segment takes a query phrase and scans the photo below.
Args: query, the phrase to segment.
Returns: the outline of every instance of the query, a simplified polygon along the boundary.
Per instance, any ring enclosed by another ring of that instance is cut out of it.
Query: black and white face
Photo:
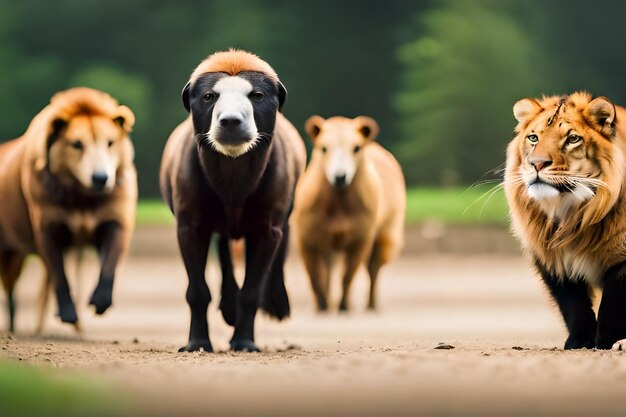
[[[265,141],[271,140],[275,124],[276,114],[282,106],[286,97],[286,90],[281,83],[260,72],[246,71],[232,77],[224,73],[205,73],[192,84],[187,84],[183,91],[183,102],[192,115],[195,132],[198,139],[218,153],[234,158],[244,155]]]

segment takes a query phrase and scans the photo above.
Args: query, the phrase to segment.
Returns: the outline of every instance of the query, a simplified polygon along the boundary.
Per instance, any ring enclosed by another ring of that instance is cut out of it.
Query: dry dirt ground
[[[434,254],[405,256],[383,270],[380,282],[380,311],[374,314],[364,311],[368,283],[362,271],[357,278],[352,296],[354,311],[349,314],[315,315],[306,275],[294,255],[287,265],[287,284],[292,303],[292,318],[280,324],[261,316],[257,321],[257,341],[266,351],[252,354],[226,352],[231,329],[224,324],[213,302],[210,308],[210,331],[216,354],[176,352],[186,341],[189,317],[184,298],[186,279],[180,258],[168,250],[151,254],[137,249],[120,270],[112,309],[100,318],[84,306],[97,274],[94,256],[88,257],[79,286],[83,335],[77,336],[71,328],[61,325],[50,310],[43,336],[33,337],[36,291],[40,284],[40,268],[36,260],[30,261],[16,293],[20,304],[17,336],[0,336],[0,357],[59,368],[110,383],[128,395],[141,415],[174,416],[462,416],[626,416],[626,353],[589,351],[565,352],[560,349],[565,336],[560,320],[526,261],[517,254],[470,255]],[[214,263],[209,268],[210,285],[217,300],[218,276]],[[440,341],[455,347],[449,350],[434,349]],[[160,238],[148,235],[148,242]]]

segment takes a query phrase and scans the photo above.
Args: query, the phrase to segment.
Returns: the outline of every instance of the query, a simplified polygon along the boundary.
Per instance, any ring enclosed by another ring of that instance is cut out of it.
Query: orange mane
[[[190,80],[192,82],[196,81],[202,74],[216,72],[224,73],[233,76],[245,71],[254,71],[263,73],[278,81],[278,76],[271,66],[256,55],[242,50],[231,49],[227,51],[217,52],[211,55],[201,62],[191,75]]]

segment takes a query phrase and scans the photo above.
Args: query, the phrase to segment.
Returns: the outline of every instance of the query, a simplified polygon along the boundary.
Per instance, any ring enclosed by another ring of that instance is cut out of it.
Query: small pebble
[[[520,346],[513,346],[511,349],[521,351],[526,349]]]
[[[444,350],[448,350],[455,349],[455,346],[448,344],[440,342],[437,345],[434,349]]]
[[[135,344],[138,344],[139,343],[139,339],[135,337],[132,342]]]

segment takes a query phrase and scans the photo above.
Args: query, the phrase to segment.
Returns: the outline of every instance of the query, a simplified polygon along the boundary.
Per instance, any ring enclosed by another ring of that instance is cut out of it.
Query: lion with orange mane
[[[616,106],[606,97],[593,98],[589,93],[579,92],[567,96],[520,100],[515,105],[513,111],[518,123],[515,137],[508,147],[504,186],[510,209],[513,230],[533,259],[535,265],[561,312],[569,333],[564,349],[592,348],[607,349],[626,336],[626,200],[624,183],[626,176],[626,125],[620,123],[626,119],[626,109]],[[603,290],[597,313],[593,307],[593,293],[597,289]]]

